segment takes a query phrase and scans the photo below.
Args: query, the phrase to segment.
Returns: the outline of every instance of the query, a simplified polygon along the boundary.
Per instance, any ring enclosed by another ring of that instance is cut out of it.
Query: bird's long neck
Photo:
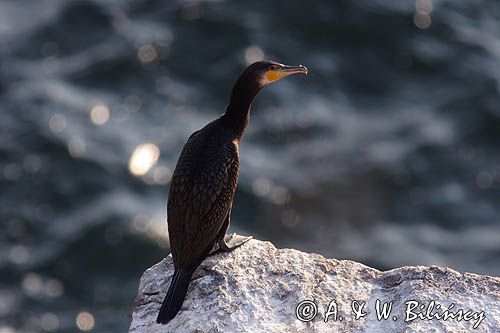
[[[226,109],[225,116],[229,122],[230,125],[235,132],[238,139],[241,138],[249,122],[250,116],[250,110],[252,103],[260,88],[256,83],[242,75],[235,84],[232,91],[230,102]]]

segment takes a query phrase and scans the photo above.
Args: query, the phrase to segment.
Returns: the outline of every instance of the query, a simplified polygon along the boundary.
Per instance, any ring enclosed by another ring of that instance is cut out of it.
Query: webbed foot
[[[231,252],[253,238],[252,236],[244,237],[246,236],[237,236],[234,232],[233,234],[227,237],[227,242],[224,238],[218,242],[218,248],[211,252],[210,255],[212,255],[224,252],[226,253]]]

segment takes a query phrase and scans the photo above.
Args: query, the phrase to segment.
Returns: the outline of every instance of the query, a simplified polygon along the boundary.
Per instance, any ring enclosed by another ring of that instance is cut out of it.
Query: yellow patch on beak
[[[285,73],[278,73],[280,72],[273,70],[271,70],[266,73],[266,75],[267,79],[271,82],[279,79],[288,75]]]
[[[270,70],[266,72],[266,77],[269,82],[272,82],[288,76],[294,74],[302,73],[303,74],[307,74],[308,72],[307,68],[301,65],[302,66],[289,66],[283,65],[283,67],[277,70]]]

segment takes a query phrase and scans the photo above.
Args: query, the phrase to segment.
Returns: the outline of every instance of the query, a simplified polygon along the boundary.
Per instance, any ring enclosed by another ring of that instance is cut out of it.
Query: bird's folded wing
[[[198,170],[186,167],[183,158],[187,158],[187,154],[182,153],[172,180],[168,206],[168,219],[172,253],[176,262],[180,265],[196,264],[196,261],[201,261],[214,244],[215,238],[223,224],[231,206],[238,178],[238,157],[236,145],[231,143],[212,152],[205,152],[204,162],[197,165]],[[194,261],[189,263],[184,261]]]

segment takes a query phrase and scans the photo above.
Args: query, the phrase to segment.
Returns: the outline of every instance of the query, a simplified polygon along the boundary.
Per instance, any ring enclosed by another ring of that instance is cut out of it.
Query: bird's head
[[[301,73],[306,74],[308,73],[308,69],[304,66],[301,65],[297,66],[289,66],[281,64],[277,62],[267,60],[263,61],[256,62],[248,66],[245,70],[243,76],[247,78],[247,80],[254,80],[258,84],[259,88],[263,87],[282,78],[295,74]]]
[[[301,65],[297,66],[289,66],[281,64],[277,62],[265,60],[253,63],[246,68],[236,82],[232,91],[230,103],[228,107],[229,111],[234,109],[243,110],[242,112],[247,112],[257,93],[265,86],[280,79],[291,75],[300,73],[307,74],[308,72],[307,68]]]

